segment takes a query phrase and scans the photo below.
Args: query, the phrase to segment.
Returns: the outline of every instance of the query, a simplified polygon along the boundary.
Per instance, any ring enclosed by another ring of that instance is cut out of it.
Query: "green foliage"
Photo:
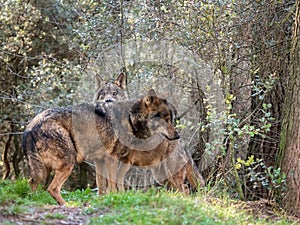
[[[245,177],[244,181],[244,186],[249,190],[261,189],[265,189],[268,194],[268,198],[272,200],[276,195],[278,202],[285,196],[287,189],[286,174],[281,171],[281,167],[276,169],[272,166],[267,167],[262,159],[255,159],[253,155],[246,160],[238,158],[236,165],[236,169],[243,172],[243,176]]]
[[[90,190],[92,189],[88,188],[84,190],[78,190],[78,189],[73,192],[63,191],[62,190],[62,195],[65,200],[67,201],[67,205],[70,206],[82,206],[85,202],[89,201],[94,198],[95,198],[95,193]]]
[[[13,182],[9,180],[5,180],[1,182],[0,183],[0,201],[2,204],[8,201],[12,201],[24,196],[25,193],[28,193],[28,189],[29,187],[26,182],[25,180],[18,180],[14,186],[13,183]]]
[[[218,140],[218,143],[216,138],[211,141],[206,143],[206,150],[213,153],[220,145],[222,150],[220,153],[224,156],[228,155],[231,162],[226,165],[229,169],[229,171],[225,175],[224,181],[228,180],[227,188],[229,192],[237,192],[240,199],[244,199],[244,192],[246,192],[248,183],[250,178],[248,172],[241,168],[241,167],[249,169],[255,162],[253,154],[246,160],[239,159],[236,152],[244,150],[239,148],[242,146],[241,142],[245,142],[248,139],[260,136],[262,138],[266,137],[271,128],[271,122],[273,119],[271,115],[272,105],[271,103],[263,103],[260,108],[255,109],[261,113],[261,117],[259,118],[260,124],[252,124],[247,115],[245,119],[242,119],[234,112],[233,107],[237,97],[228,93],[225,99],[226,110],[222,113],[218,115],[215,109],[211,105],[207,105],[207,111],[206,124],[199,124],[202,131],[210,129],[209,130],[217,136],[224,137]],[[267,188],[269,197],[274,199],[274,190],[276,189],[282,191],[284,189],[283,179],[280,178],[280,180],[271,182],[272,183],[282,182],[281,188],[277,185],[265,185],[264,188]],[[269,174],[266,168],[263,168],[264,173]],[[272,179],[270,175],[267,175],[266,180]],[[267,91],[266,84],[264,91]],[[261,184],[262,178],[259,178]],[[276,180],[279,179],[277,174]]]
[[[247,158],[249,159],[246,161],[239,158],[237,158],[236,169],[240,169],[242,166],[243,165],[247,167],[249,167],[253,162],[254,164],[254,157],[253,155]]]
[[[44,61],[40,62],[38,66],[34,66],[28,73],[31,78],[30,84],[30,88],[23,92],[23,94],[18,97],[19,100],[25,102],[25,107],[28,109],[35,109],[37,105],[43,108],[47,108],[55,106],[59,106],[72,105],[74,100],[80,93],[76,91],[78,83],[81,77],[81,67],[73,65],[71,61],[65,59],[61,61],[50,62]],[[31,97],[30,93],[34,90],[36,95]],[[19,88],[21,93],[21,89],[25,88],[24,85]]]
[[[261,123],[257,125],[252,125],[248,123],[246,119],[244,120],[239,119],[235,113],[231,113],[230,111],[232,108],[232,103],[235,99],[236,98],[232,95],[228,95],[226,99],[225,98],[225,102],[227,106],[227,116],[226,120],[227,126],[227,135],[232,138],[236,136],[239,137],[243,137],[248,136],[253,137],[257,135],[259,135],[265,137],[265,134],[270,131],[271,125],[270,121],[274,120],[272,119],[270,109],[272,108],[272,104],[270,102],[269,104],[263,103],[261,108],[257,110],[262,111],[262,117],[258,119]]]
[[[45,217],[48,219],[66,219],[66,216],[59,213],[55,213],[53,214],[52,212],[51,214],[47,214]]]
[[[0,20],[1,35],[1,39],[0,39],[3,49],[0,53],[1,55],[1,59],[5,62],[9,62],[16,57],[11,53],[15,53],[24,56],[30,56],[34,51],[34,47],[37,43],[37,41],[45,37],[45,33],[40,30],[41,29],[36,29],[38,24],[40,25],[42,17],[40,11],[35,8],[34,6],[23,1],[18,0],[14,0],[10,1],[0,0],[1,7]]]
[[[252,186],[253,189],[262,188],[267,190],[269,199],[273,199],[276,195],[278,201],[282,200],[282,199],[285,195],[287,190],[286,175],[286,174],[281,171],[281,168],[276,168],[276,169],[272,166],[267,167],[262,159],[256,159],[254,162],[254,157],[252,157],[250,163],[244,162],[240,161],[243,165],[246,172],[245,176]]]

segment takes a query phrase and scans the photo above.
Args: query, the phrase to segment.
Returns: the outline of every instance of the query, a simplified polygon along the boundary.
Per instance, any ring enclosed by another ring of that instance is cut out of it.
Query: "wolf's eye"
[[[151,118],[161,118],[161,115],[158,113],[154,114],[155,115]]]
[[[112,96],[117,96],[118,92],[116,91],[112,93],[114,95]]]

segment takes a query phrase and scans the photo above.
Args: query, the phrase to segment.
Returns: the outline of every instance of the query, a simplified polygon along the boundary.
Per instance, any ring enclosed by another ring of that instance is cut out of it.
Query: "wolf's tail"
[[[23,134],[22,142],[22,146],[23,152],[26,158],[28,159],[28,155],[34,152],[35,152],[35,141],[33,137],[32,131],[25,131]]]
[[[26,131],[23,133],[22,146],[22,147],[24,154],[28,161],[29,165],[30,172],[30,176],[29,183],[33,191],[37,189],[39,183],[43,183],[46,185],[47,183],[47,179],[49,176],[47,169],[45,165],[42,161],[40,157],[36,148],[36,141],[34,137],[36,135],[31,131]]]
[[[205,184],[205,182],[203,178],[195,164],[192,158],[190,157],[188,158],[190,158],[187,164],[186,163],[187,175],[187,179],[193,188],[203,187]]]

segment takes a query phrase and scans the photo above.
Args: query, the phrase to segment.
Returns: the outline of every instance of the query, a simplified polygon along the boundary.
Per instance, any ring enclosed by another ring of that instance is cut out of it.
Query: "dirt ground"
[[[87,224],[89,218],[94,218],[102,215],[108,212],[109,210],[108,208],[104,210],[97,211],[96,213],[86,213],[86,209],[89,207],[81,207],[55,206],[46,206],[42,208],[32,208],[29,213],[20,213],[17,215],[3,215],[1,212],[4,212],[0,207],[0,224],[9,223],[21,225],[34,225],[38,224],[57,225],[81,225]],[[275,205],[265,200],[248,202],[247,202],[243,208],[247,211],[251,213],[256,217],[263,218],[275,222],[281,219],[280,217],[281,213],[280,209],[276,209]],[[300,224],[300,218],[290,217],[289,218],[290,221],[294,222],[294,224]]]
[[[86,208],[73,207],[63,206],[55,206],[46,206],[42,208],[32,208],[30,213],[20,213],[17,215],[3,215],[0,212],[0,224],[4,224],[5,222],[9,222],[13,224],[24,225],[34,225],[38,224],[57,225],[80,225],[86,224],[90,217],[96,217],[102,215],[109,210],[102,210],[92,214],[88,214],[84,212]]]

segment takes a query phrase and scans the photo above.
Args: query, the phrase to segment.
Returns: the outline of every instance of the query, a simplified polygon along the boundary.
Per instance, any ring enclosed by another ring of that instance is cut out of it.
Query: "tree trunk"
[[[285,209],[295,215],[300,216],[300,75],[300,40],[299,42],[300,34],[300,0],[296,0],[296,9],[294,29],[291,52],[291,63],[289,81],[285,99],[285,113],[282,128],[279,153],[278,158],[280,164],[283,170],[287,175],[288,190],[283,202]]]

